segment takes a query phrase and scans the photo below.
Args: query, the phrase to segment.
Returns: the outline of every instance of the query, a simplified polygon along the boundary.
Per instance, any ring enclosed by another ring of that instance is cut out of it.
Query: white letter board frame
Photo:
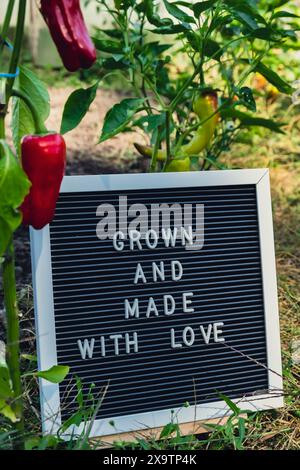
[[[248,169],[201,172],[103,175],[91,176],[66,176],[62,181],[61,192],[117,191],[140,189],[178,188],[239,185],[255,185],[256,189],[263,289],[263,295],[268,372],[269,393],[255,396],[251,399],[242,397],[234,400],[243,409],[256,411],[277,408],[284,406],[283,391],[278,303],[271,200],[268,169]],[[56,341],[53,299],[49,225],[41,230],[30,229],[32,266],[38,363],[39,370],[46,370],[57,364]],[[171,409],[120,416],[113,416],[109,419],[96,419],[92,425],[90,437],[110,435],[163,426],[169,422],[171,417]],[[43,434],[55,433],[61,425],[59,386],[40,378],[40,394]],[[194,406],[172,409],[176,414],[179,424],[222,417],[226,416],[230,410],[222,400]],[[83,423],[78,427],[73,428],[75,433],[83,432]],[[114,428],[109,422],[114,421]]]

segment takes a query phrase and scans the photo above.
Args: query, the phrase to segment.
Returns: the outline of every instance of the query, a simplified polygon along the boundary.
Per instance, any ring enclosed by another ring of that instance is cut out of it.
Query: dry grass
[[[300,196],[300,136],[298,127],[299,117],[289,116],[290,120],[286,136],[269,134],[259,139],[252,146],[237,145],[229,160],[233,167],[266,167],[270,169],[275,237],[279,299],[285,400],[285,408],[272,412],[259,413],[249,431],[246,448],[255,449],[300,449],[300,365],[293,360],[293,344],[300,339]]]

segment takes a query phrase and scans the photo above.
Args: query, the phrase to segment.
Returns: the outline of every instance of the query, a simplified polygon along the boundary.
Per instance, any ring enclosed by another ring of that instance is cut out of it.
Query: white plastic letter
[[[175,305],[175,301],[172,295],[168,294],[167,294],[165,295],[164,296],[164,314],[166,315],[170,315],[174,313],[176,304]],[[171,306],[169,307],[168,303],[170,300]]]
[[[83,345],[81,340],[78,340],[77,342],[81,355],[82,359],[85,360],[87,354],[89,359],[92,359],[93,355],[95,340],[95,338],[92,338],[90,342],[89,341],[88,339],[85,339],[83,343]]]
[[[192,297],[193,295],[193,293],[191,292],[189,293],[183,293],[183,312],[186,313],[193,313],[195,308],[191,307],[186,306],[192,303],[192,301],[191,299],[187,299],[187,297]]]
[[[128,299],[125,299],[125,318],[128,319],[131,317],[139,318],[139,302],[137,298],[135,298],[132,305],[130,303]]]
[[[183,269],[181,264],[180,261],[174,260],[171,263],[172,280],[175,281],[179,281],[182,277],[183,273]],[[178,271],[176,274],[176,267]]]
[[[218,343],[219,342],[224,342],[226,338],[218,336],[221,335],[223,333],[222,329],[218,329],[219,327],[223,327],[224,325],[224,323],[223,322],[213,323],[214,342]]]

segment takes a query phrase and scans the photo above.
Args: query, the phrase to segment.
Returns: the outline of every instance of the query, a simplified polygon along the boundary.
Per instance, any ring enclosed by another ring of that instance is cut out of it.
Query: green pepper
[[[189,171],[190,169],[190,158],[188,157],[184,157],[186,158],[177,158],[173,159],[168,163],[166,164],[165,171],[168,172],[182,172]]]
[[[187,144],[180,146],[173,158],[166,166],[165,171],[189,171],[190,167],[190,156],[197,155],[208,146],[213,136],[219,120],[219,114],[217,113],[218,103],[217,93],[211,90],[207,91],[203,91],[193,102],[193,110],[198,117],[201,123],[192,136],[191,140]],[[142,155],[151,159],[153,150],[151,147],[135,143],[135,147],[141,155]],[[166,161],[166,151],[158,149],[156,159],[162,162]]]
[[[213,136],[220,116],[216,112],[218,105],[217,94],[212,91],[202,93],[199,97],[197,97],[193,104],[193,109],[201,121],[206,121],[200,125],[194,133],[190,142],[180,148],[180,152],[186,155],[197,155],[208,146]]]
[[[142,145],[137,143],[133,143],[135,147],[142,156],[150,158],[152,157],[152,148],[149,146]],[[159,149],[157,152],[157,160],[160,161],[165,161],[166,157],[166,152],[162,150]]]
[[[176,162],[180,160],[185,161],[184,157],[193,155],[197,155],[208,146],[213,136],[219,120],[219,113],[217,113],[218,103],[217,93],[210,90],[201,93],[195,100],[193,104],[193,110],[200,120],[202,122],[193,134],[191,140],[186,144],[181,146],[176,152],[175,158]],[[151,147],[135,143],[135,147],[141,155],[150,158],[152,157],[152,149]],[[166,151],[158,149],[157,154],[157,160],[162,162],[166,160]],[[187,162],[181,165],[187,168]],[[178,171],[187,171],[186,169]]]

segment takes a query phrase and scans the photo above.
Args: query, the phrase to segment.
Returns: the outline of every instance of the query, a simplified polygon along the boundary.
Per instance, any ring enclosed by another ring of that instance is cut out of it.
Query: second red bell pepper
[[[88,33],[81,10],[79,0],[40,0],[40,11],[48,26],[50,33],[60,55],[66,69],[73,72],[81,68],[89,69],[96,60],[96,52],[95,47]]]
[[[40,229],[52,221],[54,214],[58,196],[65,169],[66,159],[66,147],[64,139],[61,135],[54,133],[50,133],[45,135],[29,135],[24,137],[21,144],[21,154],[22,166],[32,185],[29,192],[20,208],[23,215],[23,224],[32,226],[36,229]]]

